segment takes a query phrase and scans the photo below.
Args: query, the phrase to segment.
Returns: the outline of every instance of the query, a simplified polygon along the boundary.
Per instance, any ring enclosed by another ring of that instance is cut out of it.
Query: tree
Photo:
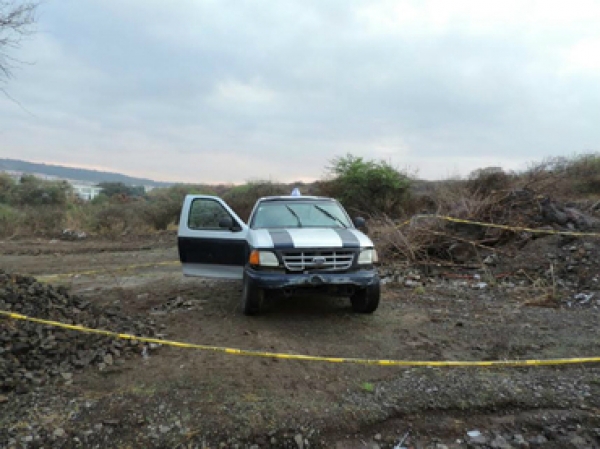
[[[329,171],[333,178],[324,186],[329,194],[339,199],[347,209],[355,213],[365,214],[380,214],[395,215],[401,212],[402,206],[408,198],[410,186],[410,181],[408,177],[384,161],[367,160],[349,154],[345,156],[332,159]]]
[[[16,206],[37,206],[41,205],[64,206],[67,204],[69,198],[72,194],[72,189],[69,183],[65,181],[50,181],[41,179],[31,175],[23,175],[18,184],[14,185],[8,199],[10,204]]]
[[[110,198],[117,196],[119,196],[125,199],[132,198],[136,198],[144,196],[145,190],[143,186],[130,186],[120,182],[102,182],[97,185],[102,188],[102,194],[103,194]]]
[[[37,1],[0,0],[0,80],[5,80],[11,77],[12,73],[12,67],[19,61],[9,55],[9,50],[18,47],[23,37],[32,33],[35,20],[35,15],[38,5]]]

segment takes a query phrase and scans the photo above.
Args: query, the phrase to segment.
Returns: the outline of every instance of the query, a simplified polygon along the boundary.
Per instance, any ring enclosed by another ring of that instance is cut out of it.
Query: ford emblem
[[[325,265],[325,258],[321,256],[317,256],[312,259],[313,264],[318,267]]]

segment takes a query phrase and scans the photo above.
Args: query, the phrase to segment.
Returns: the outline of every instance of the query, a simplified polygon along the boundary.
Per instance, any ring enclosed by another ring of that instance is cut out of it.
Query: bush
[[[142,197],[145,193],[145,188],[142,186],[132,186],[126,185],[120,182],[104,182],[97,185],[102,188],[102,194],[110,198],[115,196],[119,196],[127,198],[135,198]]]
[[[68,182],[64,181],[48,181],[29,175],[25,175],[21,177],[19,184],[15,183],[6,194],[8,204],[15,206],[38,206],[42,205],[49,206],[65,206],[72,195],[72,189]]]
[[[112,234],[112,235],[132,232],[146,230],[150,227],[146,223],[144,214],[140,212],[140,207],[136,204],[110,204],[98,208],[92,218],[92,230],[101,234]]]
[[[22,218],[20,212],[13,208],[5,204],[0,204],[0,237],[6,237],[11,236],[17,233],[20,227]]]
[[[467,181],[467,188],[473,193],[478,193],[482,195],[487,195],[500,190],[504,190],[510,188],[514,176],[505,172],[501,167],[488,167],[487,168],[479,169],[472,172],[470,174]]]
[[[30,235],[38,235],[42,236],[57,235],[63,232],[66,219],[66,208],[53,205],[39,205],[37,206],[29,206],[22,209],[23,215],[19,232]]]
[[[16,184],[12,177],[4,173],[0,173],[0,203],[8,204],[10,203],[11,195]]]
[[[287,195],[291,193],[289,186],[282,184],[274,183],[270,181],[252,181],[243,185],[235,186],[223,194],[223,198],[242,220],[247,221],[254,205],[259,198],[267,196]]]
[[[202,194],[211,195],[215,193],[205,186],[183,185],[178,185],[165,188],[153,189],[146,197],[146,201],[141,210],[147,221],[155,230],[166,230],[170,224],[178,223],[179,217],[181,213],[181,209],[184,199],[187,194]]]
[[[371,215],[382,214],[396,216],[402,213],[403,205],[409,197],[410,181],[408,177],[384,161],[366,161],[362,158],[350,155],[333,159],[329,172],[334,178],[320,184],[323,193],[339,199],[348,210],[354,213]]]
[[[600,194],[600,154],[595,153],[585,154],[576,156],[572,159],[564,161],[564,166],[559,166],[564,172],[566,176],[571,182],[575,192],[583,194]]]
[[[576,195],[587,196],[595,196],[600,195],[600,153],[588,153],[574,156],[570,158],[562,157],[548,158],[539,163],[534,164],[520,176],[520,180],[526,187],[531,188],[542,194],[550,195],[555,198],[562,198],[566,200],[576,200]]]

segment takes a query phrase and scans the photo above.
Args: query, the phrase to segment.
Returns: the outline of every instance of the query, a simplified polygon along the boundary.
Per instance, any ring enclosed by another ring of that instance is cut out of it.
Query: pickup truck
[[[243,280],[241,308],[246,315],[258,315],[265,297],[285,297],[304,294],[320,294],[349,297],[354,313],[372,313],[377,309],[380,299],[380,281],[376,267],[377,254],[372,241],[358,229],[364,226],[364,219],[359,217],[352,221],[342,206],[335,199],[300,195],[296,189],[291,196],[264,197],[257,201],[246,224],[220,197],[201,195],[187,195],[183,203],[178,232],[178,249],[184,275]]]

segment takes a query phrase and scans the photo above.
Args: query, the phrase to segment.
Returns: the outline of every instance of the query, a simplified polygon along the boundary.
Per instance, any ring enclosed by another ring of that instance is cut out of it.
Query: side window
[[[219,202],[212,199],[204,198],[194,199],[191,205],[188,221],[188,226],[190,229],[207,230],[225,230],[218,226],[221,219],[228,218],[232,218],[230,215]]]

